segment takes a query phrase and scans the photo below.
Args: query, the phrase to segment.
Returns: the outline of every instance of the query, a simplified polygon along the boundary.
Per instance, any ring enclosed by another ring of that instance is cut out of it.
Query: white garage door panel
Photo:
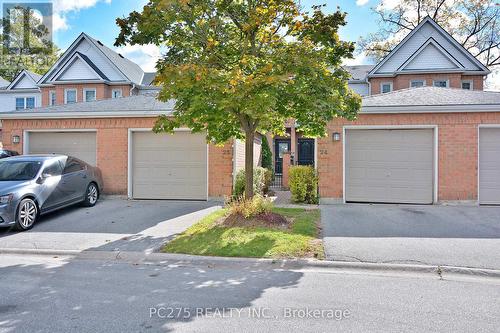
[[[134,198],[141,199],[185,199],[206,200],[207,196],[207,147],[204,134],[192,134],[188,132],[177,132],[173,135],[165,134],[156,134],[149,132],[132,132],[132,148],[133,153],[132,170],[132,193]]]
[[[70,155],[78,158],[92,165],[96,166],[96,132],[28,132],[28,150],[30,154],[40,154],[53,153]]]
[[[500,128],[481,128],[479,132],[479,198],[481,204],[500,204]]]
[[[407,203],[433,203],[433,175],[434,165],[433,160],[434,138],[432,129],[406,129],[404,130],[346,130],[346,187],[345,192],[346,201],[361,202]]]

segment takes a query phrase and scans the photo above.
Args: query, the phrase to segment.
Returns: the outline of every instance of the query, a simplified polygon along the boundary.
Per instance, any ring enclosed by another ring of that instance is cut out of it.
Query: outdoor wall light
[[[15,144],[19,144],[20,142],[20,136],[18,135],[13,135],[12,138],[12,143]]]
[[[340,141],[340,133],[336,132],[332,134],[332,137],[333,141]]]

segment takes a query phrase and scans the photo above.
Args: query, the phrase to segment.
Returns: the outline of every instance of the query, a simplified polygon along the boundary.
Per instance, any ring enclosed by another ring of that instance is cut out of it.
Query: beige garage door
[[[92,165],[96,166],[96,132],[28,132],[28,150],[30,154],[35,154],[54,153],[70,155],[78,158]]]
[[[479,199],[481,204],[500,204],[500,128],[481,128],[479,131]]]
[[[346,201],[355,202],[396,203],[412,203],[429,204],[433,202],[433,150],[434,142],[433,129],[410,129],[406,130],[346,130],[345,165],[345,195]]]
[[[207,200],[207,146],[204,134],[192,134],[188,132],[177,132],[173,135],[165,134],[156,134],[149,132],[132,132],[132,197],[139,199],[176,199]]]

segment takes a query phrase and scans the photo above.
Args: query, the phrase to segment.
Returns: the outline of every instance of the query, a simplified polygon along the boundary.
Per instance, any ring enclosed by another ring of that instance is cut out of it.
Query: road
[[[0,332],[252,332],[439,332],[494,332],[500,325],[500,280],[465,278],[457,276],[441,279],[436,275],[418,275],[375,272],[370,274],[313,268],[298,270],[277,270],[248,264],[212,266],[200,266],[196,264],[174,265],[167,263],[149,264],[103,260],[2,254],[0,258]]]

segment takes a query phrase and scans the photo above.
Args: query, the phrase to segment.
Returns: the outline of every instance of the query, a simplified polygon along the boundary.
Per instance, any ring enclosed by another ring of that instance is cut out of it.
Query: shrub
[[[314,168],[310,166],[292,166],[289,171],[289,185],[292,196],[292,201],[299,203],[318,204],[318,196],[317,192],[318,188],[318,179]]]
[[[270,170],[274,169],[273,168],[272,157],[272,153],[269,144],[265,135],[262,135],[262,144],[261,142],[262,148],[261,152],[262,158],[261,163],[263,168]]]
[[[266,194],[271,183],[272,177],[271,171],[267,169],[260,167],[254,168],[253,186],[254,194],[258,194],[262,195]],[[236,176],[233,194],[234,197],[238,198],[243,196],[245,191],[245,170],[243,169],[238,172]]]
[[[257,193],[252,199],[248,199],[242,198],[234,200],[228,204],[230,214],[237,214],[242,216],[245,218],[250,218],[256,216],[260,214],[267,213],[271,212],[273,205],[270,199],[265,198]]]

